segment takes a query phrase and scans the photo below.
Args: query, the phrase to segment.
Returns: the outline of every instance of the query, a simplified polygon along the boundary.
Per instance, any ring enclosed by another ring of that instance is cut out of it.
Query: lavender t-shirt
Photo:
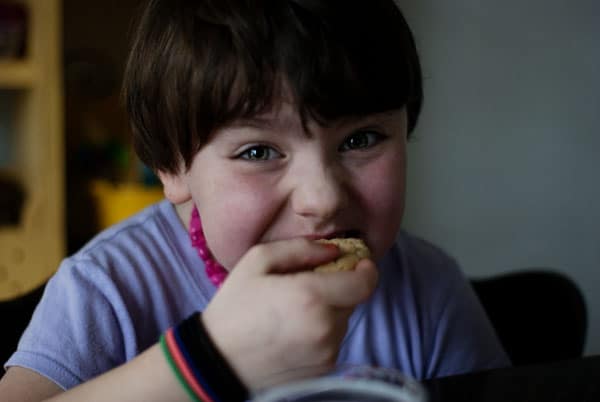
[[[148,208],[131,218],[101,233],[79,252],[63,261],[58,271],[47,284],[44,295],[19,343],[18,348],[5,365],[26,367],[46,376],[63,388],[67,389],[128,361],[156,342],[162,332],[197,310],[203,310],[216,291],[205,274],[203,264],[190,244],[185,228],[181,224],[171,203],[164,201]],[[358,307],[350,319],[349,328],[339,355],[339,363],[368,364],[395,368],[419,379],[448,375],[508,365],[508,360],[471,288],[453,261],[436,247],[401,232],[395,245],[378,264],[381,272],[377,291],[368,302]]]

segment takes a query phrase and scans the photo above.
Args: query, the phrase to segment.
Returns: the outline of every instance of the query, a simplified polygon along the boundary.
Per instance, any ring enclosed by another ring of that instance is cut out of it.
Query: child
[[[393,0],[150,0],[140,22],[127,66],[124,91],[140,158],[160,175],[167,199],[97,236],[77,254],[65,260],[47,288],[0,384],[0,392],[10,400],[39,400],[58,393],[57,400],[186,400],[187,395],[204,400],[240,401],[257,389],[300,377],[318,375],[337,364],[367,364],[393,368],[421,379],[508,365],[505,355],[470,286],[453,261],[439,249],[400,230],[404,201],[407,136],[414,130],[422,103],[421,71],[411,32]],[[360,237],[371,250],[372,259],[362,259],[353,272],[315,273],[313,267],[337,258],[340,250],[313,240],[336,237]]]

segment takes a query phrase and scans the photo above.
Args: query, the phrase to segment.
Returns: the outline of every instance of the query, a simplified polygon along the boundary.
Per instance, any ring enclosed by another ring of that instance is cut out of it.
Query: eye
[[[340,147],[339,146],[339,151],[346,151],[366,149],[371,147],[382,141],[386,137],[382,134],[374,131],[361,130],[363,131],[358,131],[346,137],[344,141]]]
[[[237,154],[237,158],[252,161],[265,161],[274,159],[279,158],[282,156],[278,151],[269,146],[263,145],[254,145]]]

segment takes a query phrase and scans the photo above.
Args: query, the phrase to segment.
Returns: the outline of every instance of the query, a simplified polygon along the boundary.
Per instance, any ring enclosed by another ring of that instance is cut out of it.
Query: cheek
[[[363,219],[368,224],[367,228],[375,256],[380,257],[392,244],[399,230],[404,210],[405,178],[405,163],[403,157],[390,155],[389,157],[383,158],[372,164],[361,173],[360,186],[360,198],[364,215]]]
[[[269,197],[269,192],[259,187],[259,183],[254,183],[248,180],[238,180],[233,181],[227,180],[214,185],[210,194],[196,199],[208,245],[215,258],[227,269],[232,269],[240,258],[244,255],[247,250],[259,241],[262,233],[267,225],[271,214],[273,199]]]
[[[399,156],[390,155],[391,156],[379,160],[372,164],[361,173],[360,186],[361,198],[368,208],[369,213],[379,215],[394,215],[398,212],[402,212],[404,203],[405,183],[405,167],[404,158]]]

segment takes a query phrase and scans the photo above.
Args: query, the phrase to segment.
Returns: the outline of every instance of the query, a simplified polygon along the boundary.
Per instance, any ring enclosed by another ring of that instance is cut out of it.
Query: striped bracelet
[[[249,392],[215,345],[204,327],[199,313],[194,313],[178,325],[167,330],[160,338],[161,347],[168,363],[179,381],[193,402],[242,402],[248,400]]]

